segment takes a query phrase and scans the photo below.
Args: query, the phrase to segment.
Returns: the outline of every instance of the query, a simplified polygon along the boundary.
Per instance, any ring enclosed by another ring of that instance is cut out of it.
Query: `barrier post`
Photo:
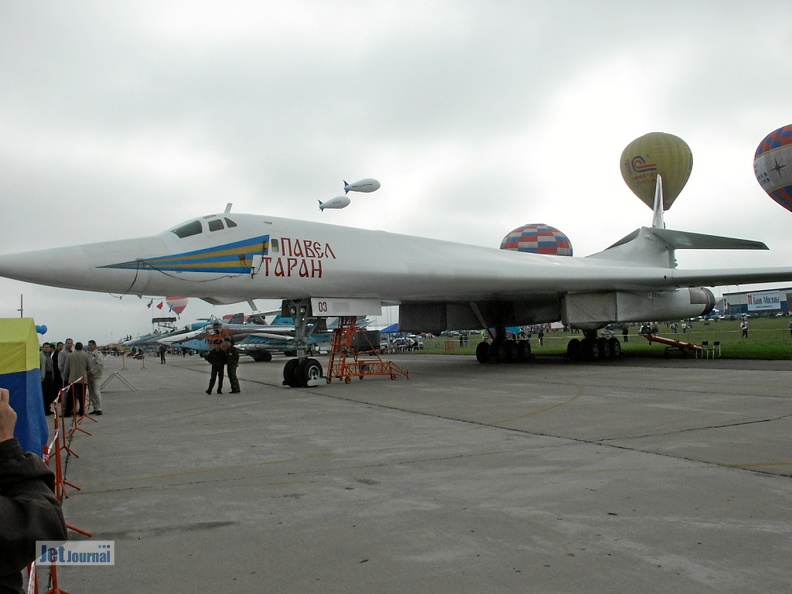
[[[50,573],[52,584],[52,588],[44,594],[68,594],[70,593],[60,588],[58,582],[57,565],[50,565]]]
[[[66,484],[78,490],[82,490],[78,486],[66,480],[63,471],[62,449],[78,458],[80,457],[68,447],[66,442],[67,436],[62,424],[63,419],[62,415],[63,407],[62,397],[64,390],[61,390],[55,402],[61,405],[56,407],[55,424],[55,436],[52,443],[55,444],[54,450],[56,466],[55,472],[56,476],[56,496],[60,502],[68,496],[65,486]],[[51,451],[48,451],[44,454],[51,458]],[[58,445],[58,437],[61,437],[62,443]],[[48,450],[53,449],[49,445]]]
[[[71,414],[72,418],[72,427],[69,436],[71,437],[76,431],[80,431],[88,435],[92,434],[79,426],[85,416],[85,398],[86,384],[82,382],[82,394],[80,395],[81,403],[83,410],[83,414],[78,417],[76,387],[76,381],[67,386],[72,390],[72,396],[71,400],[72,408]],[[82,379],[84,380],[84,375]]]
[[[78,424],[82,422],[86,418],[98,424],[98,420],[91,416],[88,412],[88,405],[89,405],[87,393],[87,381],[84,375],[83,378],[82,405],[82,409],[83,413],[80,417]],[[89,435],[91,435],[88,431],[82,430]]]

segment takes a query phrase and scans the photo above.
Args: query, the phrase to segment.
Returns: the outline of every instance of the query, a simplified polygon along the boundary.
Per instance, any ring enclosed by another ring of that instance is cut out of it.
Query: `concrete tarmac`
[[[239,368],[242,394],[206,395],[210,367],[197,357],[125,361],[108,357],[105,378],[117,370],[136,392],[114,377],[104,389],[104,415],[82,425],[93,435],[75,434],[66,478],[80,487],[63,503],[67,522],[115,544],[115,566],[61,567],[60,587],[74,594],[118,592],[565,593],[761,593],[792,592],[792,362],[634,359],[575,365],[548,357],[526,365],[481,366],[472,357],[401,354],[389,357],[410,371],[410,379],[369,378],[296,390],[281,386],[283,358],[260,364],[244,357]]]

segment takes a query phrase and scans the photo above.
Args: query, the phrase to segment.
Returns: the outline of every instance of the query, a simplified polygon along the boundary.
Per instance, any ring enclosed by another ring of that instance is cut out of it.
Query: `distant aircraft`
[[[229,337],[233,338],[241,353],[249,355],[256,361],[270,361],[273,353],[291,353],[295,351],[295,329],[292,319],[277,315],[271,323],[264,323],[263,316],[254,314],[252,322],[234,323],[215,319],[205,322],[203,326],[194,330],[164,336],[157,341],[172,348],[185,348],[204,353],[210,351],[211,345],[207,339],[215,323],[219,323]],[[329,349],[331,335],[323,318],[311,318],[307,324],[306,335],[307,349],[309,353]]]
[[[283,353],[289,356],[296,356],[296,344],[297,338],[293,319],[277,316],[264,330],[251,333],[237,344],[240,351],[251,356],[255,361],[270,361],[273,353]],[[330,350],[332,338],[332,331],[338,324],[338,318],[328,322],[325,318],[310,318],[307,326],[305,339],[307,354]],[[365,328],[371,321],[365,317],[356,321],[356,327]]]
[[[658,181],[652,227],[641,227],[602,252],[586,257],[548,256],[262,215],[222,213],[196,218],[151,237],[43,250],[0,257],[0,275],[37,284],[126,295],[179,295],[222,304],[269,298],[283,299],[282,315],[294,318],[296,358],[284,368],[284,383],[293,386],[316,385],[323,378],[321,364],[307,355],[307,330],[310,317],[381,315],[381,304],[398,304],[400,329],[406,332],[426,332],[495,327],[492,343],[482,342],[476,350],[479,362],[504,361],[527,356],[526,345],[506,339],[506,327],[558,321],[582,330],[586,339],[569,341],[569,358],[617,355],[621,347],[617,339],[600,338],[597,331],[611,323],[677,319],[706,315],[716,305],[713,293],[703,286],[792,281],[792,268],[742,268],[681,270],[676,268],[675,249],[768,249],[763,243],[665,229],[663,221],[662,186]]]

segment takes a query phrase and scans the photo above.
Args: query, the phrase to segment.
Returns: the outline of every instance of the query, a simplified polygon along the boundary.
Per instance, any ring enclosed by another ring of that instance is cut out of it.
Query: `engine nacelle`
[[[632,322],[673,320],[705,315],[712,311],[715,305],[715,297],[708,288],[682,288],[670,291],[644,293],[616,292],[589,294],[585,293],[571,294],[564,296],[561,309],[562,319],[565,324],[586,330],[594,330],[616,322]]]

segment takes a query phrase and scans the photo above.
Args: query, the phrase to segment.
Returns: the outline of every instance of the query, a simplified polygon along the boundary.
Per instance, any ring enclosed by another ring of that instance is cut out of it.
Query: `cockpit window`
[[[234,221],[226,217],[224,219],[228,228],[236,227],[237,225]]]
[[[172,232],[180,238],[184,238],[203,233],[202,232],[202,226],[200,220],[194,220],[172,230]]]
[[[224,229],[224,226],[222,221],[218,219],[213,219],[208,222],[208,225],[209,231],[216,231]]]

